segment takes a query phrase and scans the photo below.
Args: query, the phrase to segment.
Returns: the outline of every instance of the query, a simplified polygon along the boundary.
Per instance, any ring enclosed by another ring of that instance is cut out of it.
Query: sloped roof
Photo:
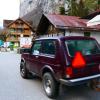
[[[34,31],[31,25],[27,22],[20,18],[17,19],[8,24],[6,27],[8,27],[19,20],[20,20],[32,29],[32,31]]]
[[[100,26],[95,26],[87,27],[87,23],[85,23],[89,20],[84,19],[80,19],[80,17],[72,16],[62,15],[48,14],[44,14],[41,19],[37,29],[37,33],[41,32],[39,33],[43,32],[41,31],[46,32],[46,30],[50,24],[51,22],[52,26],[53,24],[55,28],[64,29],[75,29],[86,30],[90,30],[95,31],[93,30],[98,31],[100,31]]]
[[[6,26],[15,20],[3,20],[3,27],[8,27]]]
[[[62,27],[85,27],[86,25],[84,21],[86,21],[85,19],[83,22],[83,18],[81,21],[79,18],[80,17],[73,16],[59,15],[45,15],[48,20],[57,28]]]

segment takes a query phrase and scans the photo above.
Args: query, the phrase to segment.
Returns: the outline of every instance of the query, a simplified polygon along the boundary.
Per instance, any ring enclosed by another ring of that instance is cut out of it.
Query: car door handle
[[[38,54],[37,56],[36,54],[35,58],[39,58]]]

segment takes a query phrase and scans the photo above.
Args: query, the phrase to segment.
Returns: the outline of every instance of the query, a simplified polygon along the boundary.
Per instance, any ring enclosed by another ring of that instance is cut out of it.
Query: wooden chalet
[[[15,44],[19,46],[20,37],[31,37],[34,31],[29,23],[20,18],[16,19],[15,21],[13,21],[7,25],[4,26],[6,26],[5,30],[6,38],[6,42],[13,42],[11,43]]]
[[[48,14],[43,14],[41,18],[40,22],[37,28],[36,34],[39,36],[44,35],[55,36],[59,35],[72,36],[90,36],[96,38],[100,43],[100,25],[88,27],[87,25],[87,21],[90,21],[88,20],[79,18],[81,17],[71,16],[64,15]]]

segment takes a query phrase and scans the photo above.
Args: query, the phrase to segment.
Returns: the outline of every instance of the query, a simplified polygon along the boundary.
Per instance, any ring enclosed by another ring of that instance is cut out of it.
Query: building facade
[[[20,38],[23,37],[32,37],[33,31],[31,25],[25,21],[20,18],[16,19],[15,21],[13,21],[10,23],[5,27],[5,31],[4,34],[6,34],[6,41],[4,42],[9,42],[18,47],[20,46]]]
[[[51,14],[46,14],[42,15],[40,22],[37,29],[36,34],[41,37],[50,36],[83,36],[94,37],[100,44],[100,27],[99,25],[90,27],[88,27],[86,23],[89,20],[83,19],[78,18],[80,17],[72,16],[59,15]]]

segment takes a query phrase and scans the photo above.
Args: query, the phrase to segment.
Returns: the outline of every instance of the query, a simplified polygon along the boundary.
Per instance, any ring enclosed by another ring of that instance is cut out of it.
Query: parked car
[[[59,87],[60,83],[64,84],[68,86],[72,86],[79,85],[86,83],[87,83],[93,79],[95,79],[100,78],[100,47],[98,43],[95,39],[87,37],[75,36],[71,37],[73,36],[68,37],[64,36],[65,37],[49,37],[37,39],[34,41],[30,50],[29,53],[25,53],[21,55],[20,72],[21,76],[24,78],[29,78],[29,75],[33,74],[33,75],[35,74],[42,78],[43,83],[43,87],[45,92],[48,97],[53,98],[57,97],[57,96],[59,92]]]

